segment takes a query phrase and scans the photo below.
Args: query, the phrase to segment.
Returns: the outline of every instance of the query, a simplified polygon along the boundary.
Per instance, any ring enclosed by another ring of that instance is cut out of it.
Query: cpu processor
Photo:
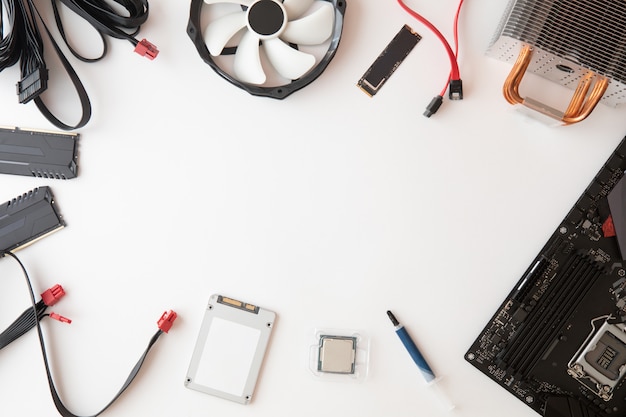
[[[318,371],[323,372],[346,374],[354,374],[356,363],[356,355],[357,337],[345,336],[321,335],[320,339],[318,359]]]
[[[314,333],[314,344],[310,345],[309,352],[309,369],[319,380],[332,380],[362,382],[367,377],[369,364],[369,338],[364,332],[359,330],[337,329],[317,329]]]

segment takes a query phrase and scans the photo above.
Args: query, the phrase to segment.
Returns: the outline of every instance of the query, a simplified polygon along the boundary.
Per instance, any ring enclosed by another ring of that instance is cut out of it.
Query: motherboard
[[[532,262],[465,355],[466,360],[541,415],[549,417],[579,417],[626,416],[626,278],[626,137],[613,153]]]

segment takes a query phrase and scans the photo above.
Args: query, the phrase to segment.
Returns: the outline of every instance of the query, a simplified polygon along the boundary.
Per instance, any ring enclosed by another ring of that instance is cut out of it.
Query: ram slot
[[[529,312],[523,323],[521,323],[516,333],[511,339],[508,345],[503,351],[499,359],[501,366],[514,368],[515,360],[525,353],[529,342],[533,340],[533,334],[537,331],[537,327],[541,327],[539,331],[544,331],[544,326],[551,323],[545,320],[544,314],[557,293],[561,291],[566,282],[563,282],[565,277],[563,273],[559,273],[553,279],[551,284],[548,289]],[[576,257],[568,257],[566,264],[562,266],[561,271],[568,270],[576,261]]]
[[[515,374],[527,376],[561,330],[564,324],[590,289],[597,278],[601,275],[601,271],[580,255],[576,254],[568,258],[566,264],[561,267],[554,278],[549,290],[540,298],[537,304],[530,312],[501,356],[500,361]]]
[[[553,312],[554,324],[546,332],[539,335],[539,339],[525,358],[519,368],[524,370],[523,377],[526,378],[531,374],[536,364],[547,355],[549,349],[557,339],[562,332],[568,320],[576,310],[584,298],[586,298],[591,288],[597,280],[602,274],[594,265],[588,264],[583,260],[584,265],[580,268],[579,279],[573,280],[576,284],[572,290],[571,294],[565,290],[561,298]]]

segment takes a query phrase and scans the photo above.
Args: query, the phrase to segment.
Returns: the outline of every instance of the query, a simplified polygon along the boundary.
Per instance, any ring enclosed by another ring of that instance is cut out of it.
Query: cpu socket
[[[611,324],[606,321],[593,333],[570,363],[568,367],[568,373],[605,401],[609,401],[612,397],[614,391],[620,383],[626,373],[626,333],[624,324]]]

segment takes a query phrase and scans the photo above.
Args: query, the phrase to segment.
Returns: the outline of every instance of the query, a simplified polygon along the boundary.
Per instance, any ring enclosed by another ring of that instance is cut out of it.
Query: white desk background
[[[423,109],[440,90],[450,67],[439,41],[391,0],[348,0],[343,36],[335,58],[317,81],[282,101],[253,97],[218,77],[200,58],[186,34],[189,1],[150,0],[150,19],[139,34],[157,45],[161,53],[154,62],[137,56],[127,41],[111,40],[109,57],[92,65],[72,60],[91,97],[94,112],[91,122],[80,130],[80,177],[65,182],[5,175],[0,177],[0,200],[5,201],[38,186],[50,185],[68,227],[19,252],[38,291],[60,282],[68,294],[53,310],[74,320],[71,326],[45,320],[46,338],[60,394],[71,411],[85,415],[98,411],[118,390],[156,328],[156,320],[170,307],[180,315],[171,331],[159,340],[133,386],[105,415],[114,416],[388,416],[445,416],[426,392],[420,374],[399,341],[384,311],[391,308],[411,333],[436,372],[443,376],[459,417],[490,416],[526,417],[536,414],[463,360],[465,351],[626,132],[626,109],[600,105],[587,121],[568,127],[549,127],[524,117],[505,102],[500,89],[511,66],[483,55],[506,5],[502,0],[468,0],[460,24],[461,47],[460,60],[465,100],[446,103],[430,120],[422,116]],[[184,388],[183,384],[208,297],[215,292],[273,309],[278,317],[252,404],[244,406]],[[57,415],[49,394],[35,331],[0,351],[1,415]],[[371,338],[369,376],[363,383],[341,383],[318,380],[308,369],[308,352],[316,328],[359,329]],[[405,22],[424,37],[377,96],[369,98],[354,85]],[[33,105],[18,105],[14,92],[18,66],[0,72],[0,124],[54,130]],[[8,259],[0,261],[1,291],[0,328],[4,328],[30,304],[18,267]],[[409,1],[450,37],[456,1],[430,2]],[[47,101],[63,109],[67,121],[80,113],[74,97],[52,82],[53,90]],[[570,96],[546,94],[547,82],[528,79],[522,91],[562,108]]]

